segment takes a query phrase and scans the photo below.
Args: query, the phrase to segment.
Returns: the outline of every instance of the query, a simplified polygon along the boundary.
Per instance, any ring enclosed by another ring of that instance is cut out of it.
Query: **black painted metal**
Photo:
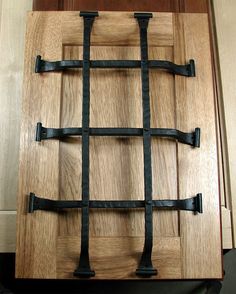
[[[149,81],[148,53],[147,31],[149,20],[152,16],[152,14],[139,13],[135,13],[134,16],[138,21],[140,32],[141,61],[141,72],[142,90],[143,112],[143,142],[144,164],[144,183],[145,205],[145,236],[144,247],[140,262],[138,268],[136,271],[136,275],[148,276],[157,275],[157,270],[153,268],[151,256],[152,256],[153,236],[153,218],[152,195],[152,176],[151,153],[151,139],[150,120],[151,116],[150,111]]]
[[[53,200],[36,196],[34,193],[30,193],[29,197],[29,201],[28,212],[32,213],[37,210],[52,211],[58,212],[67,209],[78,209],[83,208],[84,204],[83,200]],[[167,209],[184,210],[197,212],[202,213],[202,194],[198,194],[192,198],[177,200],[152,200],[151,204],[153,208],[162,209]],[[145,200],[89,200],[89,208],[98,209],[112,209],[116,208],[123,209],[136,209],[145,207]]]
[[[166,209],[185,210],[202,213],[202,195],[198,194],[192,198],[177,200],[152,200],[152,177],[151,154],[151,136],[172,138],[177,140],[182,143],[196,147],[200,147],[200,129],[196,128],[194,132],[190,133],[185,133],[175,129],[155,128],[150,127],[149,69],[153,68],[165,70],[174,74],[190,77],[195,77],[195,67],[194,60],[190,60],[189,64],[185,65],[177,65],[169,61],[157,60],[148,60],[148,54],[147,31],[149,20],[153,15],[150,13],[135,13],[134,16],[138,21],[140,33],[141,60],[90,60],[90,36],[94,18],[98,16],[98,12],[79,12],[84,21],[83,60],[71,60],[53,61],[53,62],[42,60],[40,55],[36,57],[35,73],[55,71],[61,71],[73,68],[82,68],[83,80],[82,128],[46,128],[39,122],[36,129],[36,141],[51,139],[62,139],[71,136],[82,136],[82,200],[53,200],[36,196],[34,193],[30,193],[28,212],[31,213],[37,210],[52,211],[59,212],[66,209],[81,209],[82,213],[81,236],[81,248],[79,264],[74,273],[75,276],[87,278],[95,275],[95,272],[91,270],[89,259],[89,209],[145,209],[145,238],[144,247],[140,262],[135,274],[145,277],[149,277],[157,274],[157,271],[152,265],[151,257],[152,253],[153,209]],[[89,136],[143,136],[145,200],[89,200]],[[89,128],[89,121],[90,97],[90,68],[140,68],[142,81],[143,119],[143,128]]]
[[[82,199],[83,203],[82,212],[81,239],[81,249],[80,256],[79,265],[74,272],[74,275],[80,277],[90,277],[95,275],[95,272],[90,268],[89,255],[89,127],[90,105],[90,41],[90,37],[93,23],[95,18],[99,14],[96,12],[81,12],[80,14],[84,19],[84,28],[83,51],[83,90],[82,113]]]
[[[42,59],[40,55],[36,56],[35,71],[37,73],[57,71],[62,71],[74,68],[83,68],[83,60],[73,60],[51,61],[46,61]],[[195,77],[195,65],[194,60],[189,60],[189,64],[183,65],[178,65],[172,62],[163,60],[148,60],[148,67],[154,69],[162,69],[174,74],[189,77]],[[132,68],[141,68],[141,61],[137,60],[90,60],[90,68]]]
[[[195,127],[195,131],[190,133],[185,133],[175,129],[157,128],[150,128],[151,136],[172,138],[177,140],[181,143],[187,144],[196,147],[200,147],[200,129]],[[41,140],[52,139],[62,139],[71,136],[82,136],[82,128],[46,128],[42,126],[42,123],[38,122],[36,129],[36,141],[40,142]],[[143,136],[143,128],[89,128],[89,135],[92,136]]]

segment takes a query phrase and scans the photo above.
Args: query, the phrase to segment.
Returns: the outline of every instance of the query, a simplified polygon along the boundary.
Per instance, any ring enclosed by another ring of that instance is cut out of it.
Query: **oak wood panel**
[[[61,73],[52,73],[52,75],[38,75],[34,73],[35,56],[40,53],[49,59],[62,59],[62,48],[60,28],[61,20],[56,14],[45,14],[28,12],[28,22],[26,34],[24,76],[24,84],[22,106],[23,113],[21,126],[20,153],[18,212],[17,225],[18,223],[16,257],[16,277],[27,277],[56,278],[56,258],[55,254],[57,230],[57,215],[52,213],[45,214],[41,212],[37,215],[27,215],[28,192],[37,190],[37,193],[49,195],[53,199],[58,199],[59,164],[58,160],[59,152],[59,141],[37,143],[34,141],[35,137],[35,126],[38,121],[43,121],[46,125],[59,126],[60,116]],[[39,258],[43,253],[43,259]],[[49,34],[50,30],[53,34]]]
[[[64,31],[61,29],[69,24],[79,14],[75,12],[61,13],[29,13],[26,50],[25,90],[24,94],[20,169],[18,234],[17,249],[17,277],[54,278],[68,275],[68,266],[72,272],[72,266],[78,261],[79,251],[78,241],[74,243],[76,255],[71,256],[73,240],[78,240],[79,230],[77,224],[79,213],[58,215],[48,212],[37,212],[31,215],[26,214],[27,194],[31,191],[39,195],[53,199],[78,198],[80,190],[80,139],[71,139],[60,143],[56,140],[48,140],[38,144],[33,141],[36,121],[42,121],[45,126],[56,127],[79,123],[76,114],[81,115],[80,101],[81,90],[78,84],[82,76],[78,70],[63,74],[55,73],[37,75],[33,73],[34,58],[38,53],[48,60],[59,60],[63,57],[81,56],[81,43],[72,44],[75,37],[71,34],[71,47],[66,43],[63,50]],[[175,23],[175,48],[160,47],[160,38],[155,38],[150,49],[150,57],[167,57],[185,63],[191,58],[196,58],[200,75],[192,79],[169,76],[165,73],[157,73],[151,70],[151,101],[153,116],[152,124],[164,127],[177,127],[184,131],[191,131],[198,125],[204,130],[203,148],[193,150],[188,146],[183,146],[172,141],[152,140],[152,148],[157,151],[154,154],[153,176],[156,181],[153,186],[157,199],[164,198],[190,197],[199,192],[203,192],[206,199],[206,215],[194,215],[188,212],[181,212],[179,221],[177,212],[158,212],[155,221],[155,241],[167,236],[173,240],[180,239],[181,271],[178,267],[179,278],[219,278],[221,274],[221,257],[213,259],[208,247],[213,247],[213,253],[220,253],[219,206],[217,191],[217,172],[215,136],[214,105],[209,54],[209,37],[207,31],[206,15],[189,16]],[[132,139],[120,140],[118,144],[112,143],[115,139],[94,138],[97,142],[91,140],[91,154],[95,154],[91,163],[91,197],[134,197],[142,197],[138,194],[143,186],[138,170],[142,173],[143,164],[140,139],[136,139],[131,143]],[[104,70],[102,74],[92,70],[91,81],[91,126],[106,126],[112,122],[118,126],[126,126],[131,122],[137,126],[141,123],[141,92],[136,70],[132,71],[123,70],[117,71]],[[120,248],[127,248],[130,236],[143,236],[143,219],[136,217],[133,212],[128,219],[134,225],[127,227],[123,227],[124,222],[119,214],[113,222],[106,213],[100,212],[93,215],[90,235],[98,240],[105,235],[111,240],[119,240]],[[103,46],[99,38],[96,39],[96,28],[92,33],[93,45],[91,49],[91,58],[103,58],[107,56],[130,58],[138,54],[139,48],[128,42],[130,49],[122,46]],[[116,278],[122,274],[122,278],[135,278],[130,271],[124,272],[122,259],[117,271],[111,271],[109,278]],[[200,49],[195,45],[200,36],[196,32],[199,23],[203,23],[205,29]],[[137,265],[136,251],[142,252],[142,249],[130,248],[130,259],[126,258],[126,262]],[[149,25],[157,18],[161,21],[168,18],[172,20],[172,14],[155,14]],[[97,247],[96,255],[103,255],[117,246],[104,247]],[[174,278],[173,272],[168,266],[162,275],[153,278]],[[110,231],[99,229],[99,221],[95,218],[98,214]],[[203,169],[203,178],[194,173],[196,166]],[[94,278],[108,278],[108,271],[105,271]],[[159,169],[168,174],[158,179],[157,173]],[[60,241],[65,237],[69,245],[60,247]],[[120,39],[122,45],[128,32],[124,31]],[[109,14],[101,12],[99,17],[109,19]],[[93,264],[102,265],[94,254]],[[131,17],[125,12],[122,18],[125,22]],[[202,104],[198,105],[196,95],[200,93]],[[161,261],[158,268],[161,272],[166,267]],[[60,273],[63,263],[67,268],[66,273]],[[114,13],[110,17],[113,21],[121,13]],[[184,47],[183,36],[191,43]],[[207,91],[208,100],[203,100],[203,91]],[[200,62],[202,53],[208,63]],[[210,135],[209,147],[206,143],[206,135]],[[212,181],[206,182],[204,177],[210,175]],[[189,97],[195,107],[194,112],[189,103]],[[185,55],[180,48],[185,48],[189,55]],[[203,256],[196,262],[197,253]],[[165,255],[169,262],[174,257]],[[209,227],[209,215],[211,219],[211,231]],[[209,261],[203,263],[209,254]],[[111,263],[112,258],[108,258],[106,262]],[[119,224],[113,229],[112,223]],[[76,168],[73,160],[78,160]],[[139,39],[131,35],[132,40]],[[64,259],[61,263],[61,251]],[[111,157],[111,164],[106,158]],[[95,173],[96,164],[99,172]],[[126,178],[121,174],[125,171]],[[105,79],[102,84],[100,78]],[[185,219],[189,221],[190,227]]]
[[[218,119],[217,125],[218,149],[219,174],[220,190],[222,208],[231,209],[230,180],[228,161],[225,124],[224,111],[224,106],[222,102],[221,83],[220,79],[217,44],[215,37],[215,22],[213,12],[213,1],[207,0],[179,0],[157,1],[102,1],[104,0],[96,1],[66,0],[57,1],[58,10],[121,10],[132,11],[136,10],[145,11],[163,11],[197,13],[208,13],[210,30],[212,58],[213,66],[213,73],[215,93],[215,102],[217,103],[216,112]],[[52,7],[48,6],[50,2],[45,5],[44,1],[34,0],[34,10],[56,10],[55,5],[52,0]],[[225,239],[231,239],[230,235]],[[225,238],[226,234],[223,234],[223,238]]]
[[[109,12],[102,12],[103,17],[96,19],[96,26],[93,27],[91,35],[91,46],[100,44],[103,46],[113,46],[117,45],[122,46],[139,46],[140,39],[139,36],[139,29],[136,22],[137,22],[130,12],[116,12],[111,20],[109,17]],[[173,46],[173,31],[172,14],[168,13],[162,13],[160,14],[154,13],[148,29],[149,37],[149,46]],[[67,17],[64,21],[62,29],[62,41],[64,45],[81,45],[83,41],[83,20],[79,16],[79,12],[70,12],[70,17]],[[109,18],[109,25],[106,24]],[[158,18],[154,17],[158,15]],[[120,20],[122,17],[122,23]],[[62,13],[58,15],[63,15]]]
[[[235,130],[236,118],[235,120],[236,100],[235,91],[234,87],[236,79],[235,70],[235,53],[234,46],[236,45],[234,12],[236,6],[234,1],[229,1],[226,6],[223,1],[218,0],[213,2],[215,14],[216,28],[218,43],[219,60],[221,71],[221,78],[222,94],[220,102],[223,106],[222,116],[225,121],[225,133],[223,149],[224,149],[226,162],[225,167],[226,172],[230,175],[229,180],[229,194],[230,196],[227,200],[227,205],[231,212],[233,235],[233,245],[236,246],[236,186],[235,182],[236,168],[236,141]]]
[[[176,110],[177,128],[184,129],[198,125],[201,129],[201,145],[200,149],[193,149],[189,150],[185,145],[178,145],[179,188],[179,194],[180,198],[187,195],[191,195],[201,191],[203,195],[203,214],[196,216],[184,212],[180,212],[180,230],[183,266],[183,277],[186,278],[222,277],[220,217],[220,202],[218,182],[218,168],[217,163],[215,107],[211,64],[209,32],[207,14],[176,14],[175,31],[175,62],[182,63],[194,56],[197,68],[197,73],[195,79],[186,79],[176,75]],[[196,263],[200,266],[195,268]],[[198,29],[201,23],[201,30]],[[214,224],[214,228],[209,224]],[[208,242],[212,242],[210,246]],[[195,249],[199,246],[198,250]]]
[[[92,237],[90,240],[90,251],[91,261],[96,271],[96,277],[99,279],[103,279],[105,275],[109,280],[122,279],[136,279],[136,277],[133,269],[137,266],[143,246],[144,238],[136,237],[119,238],[117,237]],[[160,279],[181,279],[181,271],[180,238],[176,237],[172,238],[154,238],[154,242],[153,265],[160,269],[158,273],[158,277],[151,277],[152,280],[157,278]],[[58,272],[58,278],[65,279],[65,278],[69,279],[73,278],[71,271],[76,267],[78,258],[77,251],[74,249],[80,247],[80,238],[76,237],[59,237],[58,240],[57,256]]]
[[[184,13],[182,12],[191,13],[207,13],[208,11],[208,0],[179,0],[179,12]]]

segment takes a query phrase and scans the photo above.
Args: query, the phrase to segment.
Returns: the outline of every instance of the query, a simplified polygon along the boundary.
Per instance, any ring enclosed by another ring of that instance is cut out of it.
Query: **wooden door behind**
[[[153,211],[153,248],[152,261],[159,274],[152,279],[181,279],[222,278],[219,198],[214,101],[207,14],[186,14],[154,13],[148,28],[149,60],[169,60],[179,64],[185,64],[192,58],[196,64],[196,77],[175,76],[164,71],[150,69],[151,128],[175,128],[185,132],[192,132],[197,127],[201,127],[201,147],[196,148],[170,140],[156,137],[152,138],[152,165],[153,199],[186,199],[202,192],[203,202],[203,215],[187,211]],[[35,143],[35,128],[38,121],[48,128],[82,127],[82,69],[73,69],[62,72],[34,73],[36,55],[41,55],[44,60],[83,59],[83,21],[78,12],[29,12],[26,39],[22,126],[21,131],[20,172],[18,207],[16,276],[23,278],[73,278],[73,273],[78,263],[80,251],[81,211],[76,209],[58,213],[38,210],[31,214],[26,213],[30,191],[41,197],[57,200],[81,200],[81,137],[72,137],[61,140],[47,140]],[[137,279],[135,272],[143,249],[144,237],[144,210],[117,210],[90,209],[90,254],[91,266],[96,272],[95,279]],[[90,137],[90,200],[144,200],[143,153],[143,137]],[[90,93],[90,127],[125,127],[142,128],[142,94],[140,69],[91,69]],[[100,12],[94,23],[91,36],[91,60],[140,60],[139,26],[131,12]]]

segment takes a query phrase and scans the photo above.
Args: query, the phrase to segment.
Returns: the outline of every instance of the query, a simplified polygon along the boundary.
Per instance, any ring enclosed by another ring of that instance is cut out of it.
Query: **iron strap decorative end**
[[[156,269],[152,267],[140,267],[136,269],[136,274],[137,276],[146,277],[146,278],[150,277],[154,275],[157,275],[158,273],[157,269]]]
[[[35,73],[40,73],[41,71],[42,63],[45,61],[42,60],[40,55],[37,55],[35,65]]]
[[[80,16],[83,17],[98,17],[99,15],[97,11],[80,11]]]
[[[200,128],[195,128],[194,136],[194,140],[193,145],[194,147],[198,147],[199,149],[200,145]]]
[[[202,195],[203,194],[199,193],[193,198],[194,200],[195,211],[199,213],[203,213],[202,199]]]
[[[151,13],[145,13],[143,12],[139,13],[135,12],[134,14],[134,18],[141,19],[148,19],[153,17],[153,14]]]
[[[194,77],[196,76],[195,67],[195,62],[192,58],[189,62],[188,66],[187,64],[188,76],[190,77]]]
[[[37,198],[34,193],[30,193],[29,198],[28,211],[29,213],[33,213],[35,211],[33,210],[37,210],[38,209],[36,202],[37,202],[36,199]]]
[[[43,130],[42,123],[40,122],[38,122],[36,126],[36,135],[35,140],[38,142],[40,142],[42,138],[42,135],[41,137],[42,133],[42,128]]]
[[[94,277],[95,275],[95,271],[94,271],[89,268],[77,268],[74,272],[73,274],[75,277],[86,278]]]

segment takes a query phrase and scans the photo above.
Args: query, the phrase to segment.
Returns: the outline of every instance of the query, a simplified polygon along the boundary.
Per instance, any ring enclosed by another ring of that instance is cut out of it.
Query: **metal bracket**
[[[195,132],[187,133],[174,129],[160,128],[150,128],[151,136],[156,137],[160,137],[173,138],[181,143],[189,145],[195,147],[200,147],[200,128],[195,128]],[[61,139],[72,136],[82,136],[82,128],[47,128],[43,127],[41,122],[38,122],[36,128],[36,141],[39,142],[43,140],[52,139]],[[92,136],[123,136],[121,137],[128,136],[143,136],[143,128],[89,128],[89,135]]]

